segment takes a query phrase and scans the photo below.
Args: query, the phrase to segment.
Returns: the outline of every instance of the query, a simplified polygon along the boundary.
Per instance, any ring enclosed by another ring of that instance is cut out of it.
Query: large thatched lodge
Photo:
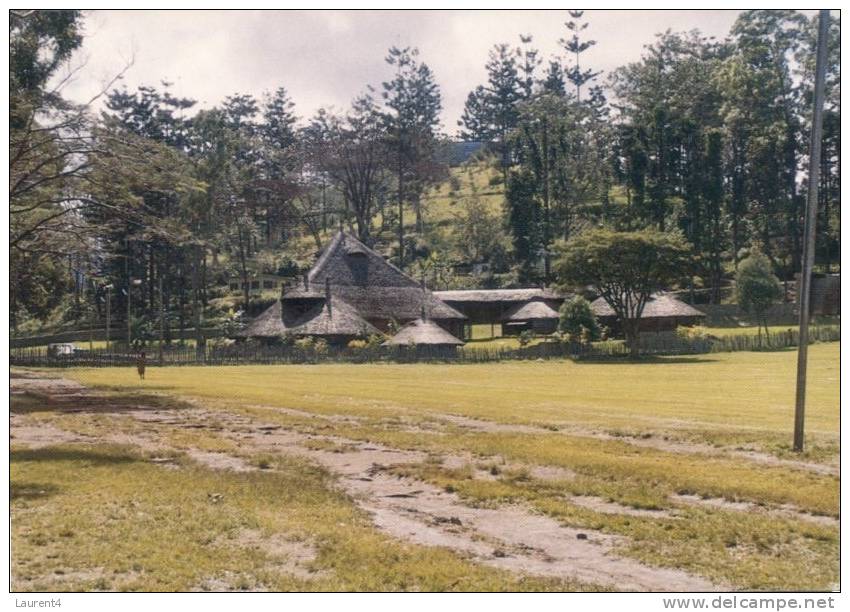
[[[309,272],[294,286],[283,285],[280,299],[252,321],[250,325],[235,336],[241,339],[275,340],[287,336],[307,336],[323,338],[332,344],[344,344],[352,340],[397,330],[387,345],[430,345],[446,347],[461,346],[464,338],[470,338],[472,324],[490,324],[494,333],[497,324],[505,336],[528,330],[541,334],[551,334],[557,329],[559,308],[568,297],[546,288],[446,291],[432,292],[350,234],[340,231],[324,249]],[[704,314],[671,296],[656,296],[647,305],[642,326],[647,332],[674,329],[678,325],[691,325],[700,321]],[[603,324],[616,328],[613,313],[604,302],[596,300],[592,307]]]
[[[388,333],[393,325],[403,325],[423,318],[440,327],[458,342],[457,336],[463,335],[467,317],[439,299],[426,288],[351,235],[340,231],[325,248],[312,268],[297,286],[283,288],[281,298],[239,333],[239,337],[272,339],[287,336],[319,336],[337,344],[379,333]]]

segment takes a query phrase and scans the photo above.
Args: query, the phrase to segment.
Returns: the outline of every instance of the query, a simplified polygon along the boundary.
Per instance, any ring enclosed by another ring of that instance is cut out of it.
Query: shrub
[[[531,341],[535,338],[534,332],[530,330],[525,330],[520,333],[518,340],[521,347],[525,347],[529,345]]]
[[[327,354],[329,346],[327,341],[323,338],[319,338],[314,340],[313,345],[313,349],[314,353],[318,356],[323,356]]]
[[[682,326],[678,326],[676,330],[677,335],[680,339],[688,341],[695,341],[710,340],[712,337],[708,329],[702,326],[694,326],[690,327]]]
[[[366,347],[371,350],[375,350],[379,349],[382,345],[385,339],[383,335],[377,334],[372,334],[367,338],[366,343]]]
[[[589,302],[581,296],[577,296],[562,305],[560,309],[559,331],[571,338],[586,344],[601,338],[601,330]]]
[[[296,339],[293,344],[298,349],[304,351],[309,351],[314,348],[314,341],[312,337],[302,337]]]
[[[769,308],[781,298],[783,293],[782,286],[779,280],[773,273],[771,262],[763,253],[753,252],[749,257],[740,263],[736,277],[736,289],[739,306],[743,311],[756,317],[759,327],[758,333],[760,339],[762,325],[767,333],[766,314]]]

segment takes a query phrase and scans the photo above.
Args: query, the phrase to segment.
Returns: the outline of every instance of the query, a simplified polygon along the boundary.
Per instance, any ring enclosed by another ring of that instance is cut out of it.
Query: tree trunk
[[[239,253],[241,277],[242,281],[244,308],[246,314],[248,313],[250,304],[250,287],[248,278],[247,261],[244,237],[241,226],[238,230],[239,242]]]
[[[415,219],[416,229],[417,233],[421,235],[424,231],[424,221],[422,211],[421,201],[419,193],[415,193],[413,197],[413,204],[415,215]]]
[[[202,309],[203,309],[201,297],[201,263],[203,250],[201,246],[195,246],[193,250],[192,275],[192,289],[193,303],[192,307],[195,331],[196,345],[196,350],[199,354],[205,347],[205,340],[203,336],[202,325]]]
[[[639,336],[639,319],[628,319],[623,322],[623,326],[626,344],[629,349],[630,358],[636,358],[640,355]]]
[[[403,204],[404,200],[404,191],[403,170],[400,162],[399,161],[398,174],[398,231],[399,253],[399,268],[403,270],[405,261],[404,254],[404,208]]]
[[[545,119],[544,119],[543,124],[542,142],[543,150],[543,168],[544,190],[544,280],[547,284],[550,279],[550,271],[551,267],[550,256],[551,224],[550,217],[550,201],[551,191],[549,165],[548,123]]]

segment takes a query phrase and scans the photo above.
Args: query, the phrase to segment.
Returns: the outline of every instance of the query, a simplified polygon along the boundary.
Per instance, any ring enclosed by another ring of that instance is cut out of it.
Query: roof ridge
[[[338,247],[339,243],[343,240],[345,235],[342,229],[337,232],[337,233],[327,245],[308,273],[308,279],[311,283],[318,272],[322,269],[329,259],[332,252]]]

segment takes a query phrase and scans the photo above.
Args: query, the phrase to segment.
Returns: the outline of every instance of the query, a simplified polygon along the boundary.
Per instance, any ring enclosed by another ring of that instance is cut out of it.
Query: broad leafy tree
[[[560,255],[555,263],[555,271],[561,284],[578,288],[591,286],[614,311],[623,329],[627,343],[633,356],[639,353],[639,326],[645,305],[652,294],[675,283],[689,270],[692,255],[688,244],[681,235],[650,230],[627,232],[596,229],[585,232],[560,246]]]

